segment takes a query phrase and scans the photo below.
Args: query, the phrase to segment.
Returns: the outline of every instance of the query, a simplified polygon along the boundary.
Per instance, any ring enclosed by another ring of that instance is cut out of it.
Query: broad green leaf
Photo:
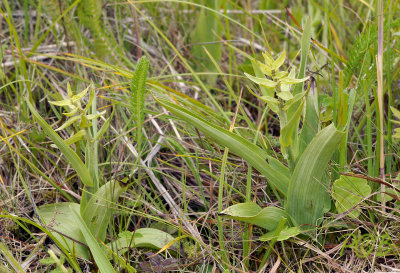
[[[245,203],[241,203],[233,205],[229,207],[220,213],[223,216],[232,219],[259,226],[268,230],[272,230],[276,229],[282,217],[285,218],[290,218],[285,211],[279,208],[275,207],[269,207],[263,208],[259,207],[256,203],[250,202]]]
[[[30,226],[34,227],[41,231],[49,237],[59,248],[65,256],[67,259],[69,264],[73,267],[75,273],[76,272],[82,272],[75,257],[72,257],[72,256],[69,252],[63,245],[49,230],[49,228],[47,228],[38,223],[28,219],[24,217],[19,217],[11,215],[4,211],[7,214],[0,214],[0,219],[5,218],[12,220],[16,222],[26,223],[29,227]]]
[[[386,187],[385,191],[383,192],[385,193],[384,196],[383,200],[384,202],[385,203],[389,201],[394,200],[394,199],[399,200],[400,197],[399,192],[398,193],[395,189]],[[379,194],[377,196],[377,200],[380,204],[382,201],[382,196],[383,195]],[[399,179],[398,177],[395,179]]]
[[[291,118],[285,125],[281,130],[281,134],[279,138],[280,142],[283,147],[287,147],[291,145],[293,141],[293,133],[296,128],[296,124],[297,124],[301,116],[303,109],[303,103],[301,103],[296,111]]]
[[[287,196],[285,209],[295,222],[295,225],[317,225],[320,221],[324,213],[324,205],[329,198],[329,180],[322,180],[330,159],[340,143],[344,135],[343,131],[338,131],[332,124],[322,130],[316,135],[298,160],[293,173],[291,177]]]
[[[368,186],[368,181],[362,178],[345,176],[340,176],[340,178],[335,181],[332,188],[332,196],[336,202],[335,202],[338,213],[342,213],[346,212],[354,207],[360,203],[362,199],[366,198],[367,196],[371,194],[371,189],[369,185]],[[359,217],[361,209],[357,208],[348,213],[349,216],[355,218]]]
[[[113,180],[100,187],[96,193],[90,198],[88,202],[85,206],[82,216],[94,237],[100,241],[104,241],[106,236],[106,232],[111,219],[113,209],[115,204],[120,196],[124,190],[117,181]],[[86,196],[89,197],[90,195]]]
[[[108,248],[110,248],[114,251],[117,250],[119,254],[123,254],[131,248],[138,248],[143,247],[155,249],[161,249],[168,244],[174,240],[174,237],[167,233],[163,231],[157,229],[151,228],[140,228],[133,233],[129,231],[125,231],[119,234],[117,239],[112,242],[107,244]]]
[[[72,254],[75,250],[77,256],[85,259],[90,260],[90,256],[87,248],[86,247],[71,240],[70,238],[82,243],[86,243],[85,242],[84,238],[70,210],[70,206],[74,207],[79,208],[79,204],[75,203],[65,202],[61,202],[63,203],[58,203],[43,205],[38,208],[39,214],[42,220],[47,226],[51,228],[53,236]],[[65,237],[59,233],[61,233],[69,237]]]
[[[272,241],[270,240],[284,241],[301,233],[301,229],[298,227],[286,227],[277,235],[275,234],[275,230],[269,232],[265,234],[260,237],[259,238],[260,241]]]
[[[158,103],[159,103],[171,112],[183,120],[196,127],[206,135],[210,137],[220,145],[229,148],[229,151],[237,155],[245,160],[267,178],[269,182],[285,195],[287,191],[288,183],[287,173],[289,172],[285,166],[276,159],[267,156],[266,152],[256,145],[245,139],[231,132],[205,120],[198,115],[196,115],[192,112],[182,107],[162,99],[156,99]],[[274,164],[266,163],[266,158],[270,162],[274,162]],[[275,166],[280,166],[278,172],[275,168]]]
[[[66,158],[68,162],[76,172],[79,177],[84,185],[90,187],[93,185],[92,178],[86,166],[78,156],[64,141],[51,127],[39,114],[35,109],[30,103],[31,102],[27,101],[26,102],[32,114],[39,124],[43,129],[47,135],[54,143],[59,149]]]
[[[268,79],[267,78],[255,77],[249,74],[245,73],[244,73],[248,79],[249,78],[252,81],[264,87],[268,88],[272,88],[276,87],[278,83]]]
[[[104,253],[103,248],[101,248],[98,242],[93,235],[83,219],[79,213],[79,208],[74,207],[70,206],[70,209],[75,221],[83,235],[97,265],[97,266],[101,273],[116,273],[111,264],[108,260]]]
[[[292,99],[293,99],[293,94],[292,96],[291,92],[287,91],[287,92],[285,91],[283,92],[281,92],[277,93],[277,96],[286,101],[288,101]]]

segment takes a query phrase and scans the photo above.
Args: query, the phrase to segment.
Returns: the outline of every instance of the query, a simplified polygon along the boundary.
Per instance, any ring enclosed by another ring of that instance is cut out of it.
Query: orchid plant
[[[302,92],[293,96],[291,89],[293,85],[306,81],[308,77],[301,78],[299,79],[294,76],[296,72],[294,67],[289,71],[282,68],[286,58],[286,52],[283,50],[275,60],[270,53],[266,52],[263,55],[265,63],[259,61],[255,62],[258,69],[265,77],[258,77],[250,75],[246,73],[245,74],[248,79],[264,88],[268,91],[263,94],[260,99],[267,103],[271,110],[277,114],[279,118],[282,135],[280,137],[281,149],[286,159],[293,160],[295,156],[287,147],[292,143],[292,139],[290,135],[294,126],[295,121],[299,120],[302,112],[303,102],[299,105],[298,103],[308,92]],[[294,110],[290,111],[293,106]]]

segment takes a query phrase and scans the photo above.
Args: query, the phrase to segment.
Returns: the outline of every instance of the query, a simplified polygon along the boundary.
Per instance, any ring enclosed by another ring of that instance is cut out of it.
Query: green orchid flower
[[[297,79],[295,76],[295,70],[293,67],[290,72],[290,73],[286,70],[279,70],[283,65],[285,61],[286,56],[286,52],[284,51],[279,54],[279,56],[274,60],[271,54],[267,52],[263,53],[265,63],[260,62],[258,61],[259,68],[266,77],[256,77],[245,73],[246,77],[255,83],[265,88],[274,89],[275,93],[278,98],[278,100],[275,98],[264,96],[260,98],[267,102],[271,109],[275,112],[274,110],[277,109],[279,102],[279,98],[282,102],[287,102],[295,98],[291,92],[292,85],[306,81],[308,77]]]
[[[69,127],[74,124],[76,124],[80,130],[65,141],[70,145],[85,138],[89,138],[89,128],[92,124],[92,120],[99,118],[104,115],[107,111],[97,112],[90,115],[90,109],[92,105],[93,101],[95,97],[95,93],[94,88],[92,84],[90,85],[84,90],[75,95],[73,93],[69,84],[67,84],[67,98],[57,101],[49,101],[51,104],[62,107],[69,107],[69,112],[62,113],[69,118],[58,128],[54,131],[60,131]],[[84,108],[82,105],[82,101],[85,96],[89,91],[90,89],[89,99]]]

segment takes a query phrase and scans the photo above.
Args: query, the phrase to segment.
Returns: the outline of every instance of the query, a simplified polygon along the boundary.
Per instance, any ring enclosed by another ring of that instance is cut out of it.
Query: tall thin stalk
[[[378,88],[377,90],[379,114],[379,139],[380,143],[379,147],[380,177],[383,181],[385,177],[385,172],[384,168],[385,164],[384,157],[383,129],[383,117],[384,113],[383,104],[383,0],[378,0],[378,52],[376,57],[377,77]],[[383,184],[381,187],[381,198],[382,210],[384,210],[384,205],[385,201],[384,195],[385,187]]]

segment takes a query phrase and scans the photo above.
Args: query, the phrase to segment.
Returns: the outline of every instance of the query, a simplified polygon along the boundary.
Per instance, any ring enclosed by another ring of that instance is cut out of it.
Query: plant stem
[[[379,134],[380,138],[379,153],[379,159],[380,177],[383,181],[385,178],[385,169],[384,171],[385,164],[384,160],[385,160],[384,156],[383,129],[383,117],[384,113],[383,104],[383,0],[378,0],[378,53],[376,57],[377,77],[378,86],[377,91],[378,100],[379,116]],[[385,203],[384,193],[385,189],[385,185],[381,185],[381,199],[382,211],[385,211],[384,207]]]

